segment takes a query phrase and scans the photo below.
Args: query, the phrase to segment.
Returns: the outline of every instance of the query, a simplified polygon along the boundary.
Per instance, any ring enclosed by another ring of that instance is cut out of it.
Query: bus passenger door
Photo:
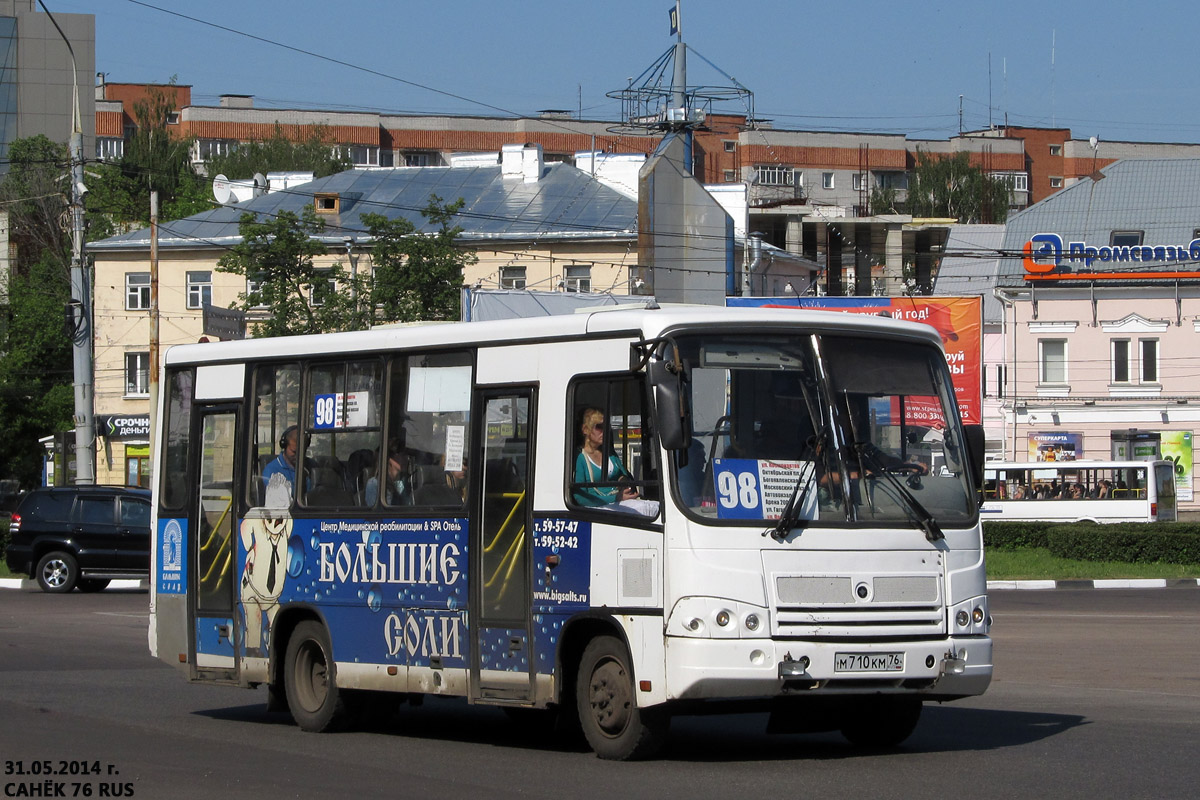
[[[480,392],[475,407],[484,411],[476,415],[477,441],[482,443],[482,460],[469,466],[475,472],[470,485],[477,487],[471,531],[472,653],[472,698],[522,702],[532,699],[534,658],[531,619],[532,476],[533,389]]]
[[[189,551],[191,586],[188,593],[193,600],[191,641],[193,676],[215,681],[236,681],[238,677],[238,656],[236,644],[240,637],[234,597],[237,550],[233,485],[238,412],[235,406],[198,408],[191,458],[196,460],[188,473],[199,478],[190,499],[188,530],[195,532],[190,538]]]

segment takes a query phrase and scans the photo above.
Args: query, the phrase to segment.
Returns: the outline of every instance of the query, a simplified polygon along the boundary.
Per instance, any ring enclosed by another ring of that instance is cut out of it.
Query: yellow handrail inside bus
[[[525,529],[523,525],[513,540],[511,545],[498,564],[496,569],[490,578],[485,583],[485,587],[491,588],[500,574],[504,571],[503,584],[500,592],[494,599],[494,603],[502,600],[511,584],[510,580],[519,560],[518,556],[525,537]]]
[[[492,541],[484,546],[484,553],[492,552],[491,551],[499,541],[523,503],[527,492],[521,492],[519,493],[503,493],[492,495],[488,495],[488,497],[499,497],[505,499],[515,499],[509,514],[502,525],[498,529],[496,534]]]

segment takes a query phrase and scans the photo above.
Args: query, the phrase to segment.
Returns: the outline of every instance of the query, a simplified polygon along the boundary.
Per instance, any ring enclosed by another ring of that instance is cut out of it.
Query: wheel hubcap
[[[65,584],[67,572],[65,563],[60,560],[54,560],[47,563],[43,570],[43,577],[47,585],[54,587],[58,587]]]
[[[322,706],[328,691],[328,672],[321,649],[310,643],[302,651],[297,659],[296,675],[300,698],[306,710],[315,712]]]
[[[590,705],[595,719],[600,729],[606,734],[612,736],[620,734],[628,724],[632,705],[632,699],[626,672],[622,665],[614,661],[608,660],[597,666],[593,673],[590,685]]]

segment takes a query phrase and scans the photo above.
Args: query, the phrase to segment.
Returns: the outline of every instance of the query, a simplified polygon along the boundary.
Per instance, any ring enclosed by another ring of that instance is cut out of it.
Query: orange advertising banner
[[[749,297],[727,298],[727,307],[763,307],[839,311],[890,317],[895,319],[925,324],[934,328],[940,335],[954,386],[962,422],[966,424],[982,424],[982,297],[835,297]]]

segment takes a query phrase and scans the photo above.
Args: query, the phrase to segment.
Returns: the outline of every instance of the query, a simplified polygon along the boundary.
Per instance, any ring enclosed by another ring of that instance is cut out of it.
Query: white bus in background
[[[987,462],[984,471],[984,502],[980,512],[982,520],[1073,521],[1090,521],[1103,523],[1175,521],[1177,517],[1174,464],[1162,461],[1078,461],[1018,463],[1012,462]]]
[[[193,681],[266,688],[267,707],[288,711],[305,731],[327,730],[358,708],[380,709],[425,695],[457,696],[517,713],[575,716],[593,750],[606,759],[645,757],[661,744],[672,714],[765,710],[777,732],[839,730],[856,744],[896,744],[913,731],[924,703],[982,694],[993,676],[990,622],[977,498],[982,476],[983,428],[962,425],[939,336],[927,326],[859,315],[762,309],[664,308],[177,346],[165,355],[156,473],[150,651]],[[281,449],[296,468],[280,472]]]

